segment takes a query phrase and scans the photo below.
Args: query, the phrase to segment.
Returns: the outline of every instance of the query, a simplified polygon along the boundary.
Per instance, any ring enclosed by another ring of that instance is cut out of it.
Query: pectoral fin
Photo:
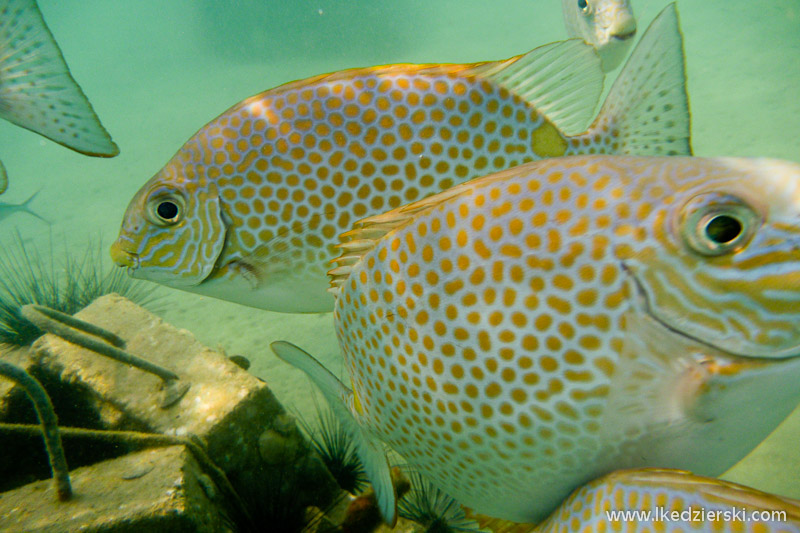
[[[354,415],[344,402],[354,394],[337,378],[311,355],[289,342],[278,341],[271,344],[271,348],[279,358],[306,373],[319,389],[353,442],[356,452],[372,484],[381,513],[387,524],[394,526],[397,520],[396,497],[388,463],[382,443],[376,439],[360,426]]]

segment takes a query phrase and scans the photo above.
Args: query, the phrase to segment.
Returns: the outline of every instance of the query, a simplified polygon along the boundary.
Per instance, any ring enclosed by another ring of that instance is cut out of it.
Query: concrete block
[[[58,502],[52,480],[42,480],[2,494],[0,498],[0,530],[5,532],[54,533],[81,531],[87,533],[151,532],[155,533],[208,532],[235,531],[233,523],[228,519],[228,505],[219,489],[202,469],[189,451],[181,445],[164,448],[149,449],[76,469],[71,472],[74,497],[66,502]]]
[[[256,521],[265,501],[274,500],[276,490],[289,494],[286,505],[326,507],[337,488],[335,482],[317,457],[313,454],[296,426],[264,382],[251,375],[223,355],[200,344],[188,331],[176,329],[148,311],[117,295],[108,295],[98,299],[74,316],[115,333],[127,342],[124,350],[173,371],[191,387],[178,402],[166,409],[162,409],[163,382],[156,376],[117,362],[49,334],[42,337],[31,348],[37,366],[60,380],[86,392],[88,402],[94,405],[103,428],[141,430],[181,436],[193,434],[205,440],[210,459],[225,472],[235,489],[255,512]],[[275,432],[291,451],[275,458],[269,456],[276,440]]]

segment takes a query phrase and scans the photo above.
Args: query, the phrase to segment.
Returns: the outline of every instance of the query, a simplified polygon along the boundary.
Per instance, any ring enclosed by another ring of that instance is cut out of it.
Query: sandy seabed
[[[345,68],[404,62],[468,62],[505,58],[564,37],[558,0],[406,0],[379,3],[371,0],[281,2],[277,0],[199,1],[39,0],[40,7],[74,74],[122,151],[116,159],[104,160],[81,156],[4,122],[0,126],[0,155],[9,173],[10,187],[2,199],[6,202],[20,202],[41,188],[32,208],[54,222],[51,227],[25,215],[16,215],[0,225],[0,243],[8,243],[16,227],[27,243],[45,249],[51,240],[79,254],[100,234],[105,248],[114,240],[124,209],[132,196],[198,128],[241,99],[288,81]],[[695,155],[777,156],[800,163],[800,0],[734,1],[680,0],[678,5],[685,38]],[[166,321],[193,332],[204,344],[249,357],[253,373],[266,380],[283,403],[309,416],[313,411],[309,380],[274,357],[268,343],[282,339],[298,343],[336,373],[343,373],[330,315],[286,315],[262,311],[162,288],[158,309]],[[771,492],[800,498],[800,415],[796,411],[773,435],[724,477]],[[662,0],[633,0],[642,30],[666,3]]]

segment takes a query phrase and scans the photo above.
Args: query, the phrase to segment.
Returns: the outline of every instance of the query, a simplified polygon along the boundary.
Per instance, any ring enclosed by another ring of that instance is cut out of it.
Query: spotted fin
[[[311,355],[289,342],[278,341],[271,344],[271,348],[279,358],[306,373],[320,390],[352,441],[359,457],[372,484],[381,513],[386,523],[393,527],[397,520],[396,497],[389,467],[383,445],[358,424],[353,413],[345,404],[345,399],[352,397],[353,393],[345,386],[329,371]]]
[[[0,22],[0,99],[0,116],[17,125],[35,132],[76,151],[91,156],[112,157],[120,152],[94,112],[91,105],[71,75],[58,46],[46,25],[34,0],[10,0],[5,2]]]
[[[601,61],[594,48],[579,39],[570,39],[541,46],[525,54],[502,61],[488,63],[473,67],[472,73],[502,86],[534,106],[568,136],[583,131],[591,119],[603,89],[604,74],[601,65]]]
[[[685,63],[682,38],[675,4],[671,3],[657,16],[648,28],[615,81],[597,118],[586,135],[591,138],[605,134],[607,127],[616,132],[615,140],[619,145],[615,152],[633,155],[691,155],[690,132],[690,114],[686,86]]]

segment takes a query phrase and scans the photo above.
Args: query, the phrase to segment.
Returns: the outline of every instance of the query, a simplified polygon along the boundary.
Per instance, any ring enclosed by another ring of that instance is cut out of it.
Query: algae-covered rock
[[[229,504],[219,496],[220,492],[187,449],[181,446],[145,450],[71,471],[74,496],[69,502],[58,502],[50,480],[39,481],[2,494],[0,498],[0,530],[8,533],[21,532],[63,533],[76,531],[105,533],[143,531],[156,533],[209,532],[236,531],[236,527],[228,517]]]
[[[223,354],[203,346],[187,331],[175,328],[144,309],[117,295],[108,295],[98,299],[74,316],[111,332],[125,340],[124,350],[178,374],[181,383],[189,385],[188,392],[164,409],[165,383],[156,376],[110,359],[50,334],[44,335],[31,347],[31,370],[47,377],[50,389],[64,388],[75,395],[71,402],[82,405],[91,428],[141,431],[180,436],[199,436],[212,462],[223,471],[257,523],[302,522],[305,508],[311,504],[325,509],[338,489],[329,473],[265,383],[249,374]],[[80,487],[75,487],[76,499],[83,498]],[[72,443],[68,438],[64,443],[68,454]],[[213,493],[213,487],[206,485],[207,491]]]

